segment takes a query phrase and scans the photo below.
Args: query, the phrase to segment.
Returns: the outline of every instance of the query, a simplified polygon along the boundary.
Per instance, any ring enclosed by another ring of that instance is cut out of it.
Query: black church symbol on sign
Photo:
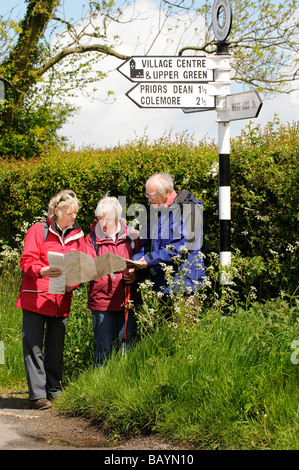
[[[144,78],[144,70],[142,69],[136,69],[136,64],[134,59],[131,59],[130,64],[130,77],[133,78],[140,78],[138,79]]]

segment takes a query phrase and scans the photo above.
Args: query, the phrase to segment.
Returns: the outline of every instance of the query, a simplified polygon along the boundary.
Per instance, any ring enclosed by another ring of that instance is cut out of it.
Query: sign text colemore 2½
[[[136,104],[140,107],[151,108],[157,107],[162,108],[187,108],[191,107],[202,108],[210,108],[215,106],[215,98],[209,94],[209,85],[197,83],[143,83],[143,82],[135,85],[132,89],[127,92],[127,96]]]

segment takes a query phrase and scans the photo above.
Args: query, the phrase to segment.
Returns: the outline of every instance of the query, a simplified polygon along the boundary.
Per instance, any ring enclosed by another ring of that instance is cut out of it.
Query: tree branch
[[[90,52],[97,52],[106,55],[113,56],[122,60],[126,60],[131,57],[117,52],[109,46],[95,44],[93,45],[71,47],[67,47],[63,49],[63,50],[53,57],[46,63],[43,66],[36,70],[37,75],[41,76],[50,69],[60,62],[65,58],[70,55],[78,54],[82,54]]]

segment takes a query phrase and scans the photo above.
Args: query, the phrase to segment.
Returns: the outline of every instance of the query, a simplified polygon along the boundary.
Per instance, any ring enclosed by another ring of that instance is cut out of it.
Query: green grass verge
[[[65,368],[65,386],[62,398],[56,401],[56,408],[61,414],[80,415],[88,418],[110,435],[134,435],[157,432],[167,440],[191,444],[197,449],[299,449],[298,405],[299,375],[298,365],[299,351],[292,349],[292,344],[298,344],[299,337],[298,316],[298,305],[278,299],[263,304],[255,303],[246,310],[236,306],[234,314],[223,318],[209,310],[202,316],[200,322],[194,325],[179,324],[175,329],[166,323],[156,326],[155,330],[142,330],[143,334],[126,356],[114,355],[105,367],[93,369],[93,343],[92,318],[86,307],[86,287],[82,286],[75,294],[68,324],[64,358]],[[14,274],[5,273],[0,276],[0,339],[5,345],[5,364],[0,364],[0,391],[10,388],[26,390],[22,350],[22,312],[15,305],[20,279]]]
[[[21,282],[20,277],[9,272],[5,272],[0,278],[0,339],[4,344],[4,364],[0,364],[0,391],[5,389],[14,388],[26,388],[26,381],[24,367],[22,344],[22,311],[15,306],[19,287]]]
[[[56,402],[60,413],[85,416],[97,423],[101,429],[109,433],[130,435],[152,432],[159,432],[167,439],[192,444],[198,449],[298,449],[298,367],[291,359],[291,342],[299,336],[297,317],[298,309],[291,309],[284,301],[278,300],[264,304],[256,304],[246,311],[239,309],[235,315],[224,318],[204,318],[197,326],[172,330],[165,326],[139,341],[125,357],[115,355],[106,366],[95,370],[91,368],[83,373],[66,388],[62,398]]]

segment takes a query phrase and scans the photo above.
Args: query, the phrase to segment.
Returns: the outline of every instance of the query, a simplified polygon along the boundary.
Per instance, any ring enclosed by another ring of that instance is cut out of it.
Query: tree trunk
[[[47,25],[53,14],[54,10],[59,3],[59,0],[30,0],[27,8],[26,15],[21,24],[22,29],[15,47],[4,64],[4,72],[6,105],[3,111],[1,118],[2,122],[6,128],[14,127],[15,123],[18,118],[19,113],[22,109],[26,95],[31,86],[37,81],[38,77],[34,69],[34,63],[36,58],[38,58],[38,43]]]

